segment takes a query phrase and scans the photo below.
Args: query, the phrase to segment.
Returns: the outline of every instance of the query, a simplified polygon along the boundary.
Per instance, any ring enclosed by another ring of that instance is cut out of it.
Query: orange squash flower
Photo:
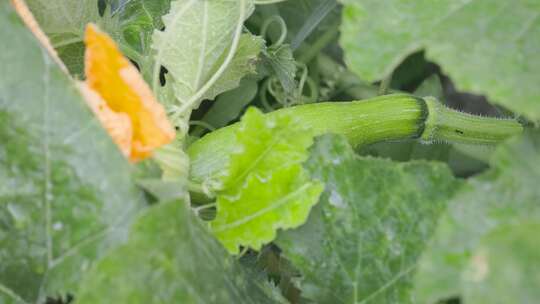
[[[95,25],[90,24],[86,27],[85,38],[86,51],[85,56],[85,72],[87,79],[81,90],[86,98],[87,102],[123,153],[133,162],[141,160],[150,156],[153,150],[172,141],[175,136],[175,132],[166,115],[164,108],[154,97],[151,90],[135,67],[121,53],[112,39],[106,34],[100,31]]]

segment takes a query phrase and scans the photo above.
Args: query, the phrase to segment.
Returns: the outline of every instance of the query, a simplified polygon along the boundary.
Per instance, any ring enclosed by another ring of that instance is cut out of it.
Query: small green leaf
[[[536,221],[540,219],[539,191],[538,184],[540,177],[540,133],[536,131],[527,134],[521,138],[516,138],[510,141],[495,152],[491,162],[492,169],[482,176],[468,180],[467,184],[449,204],[449,208],[439,222],[439,226],[430,245],[423,254],[416,280],[416,289],[419,302],[424,303],[433,303],[440,299],[463,295],[464,275],[473,254],[479,250],[482,239],[500,227],[507,225],[530,221]],[[499,280],[507,279],[508,285],[514,284],[512,277],[503,277]],[[498,295],[507,292],[511,294],[511,288],[503,288]],[[508,267],[503,264],[496,267]]]
[[[487,95],[492,102],[506,107],[531,119],[540,119],[540,102],[538,89],[540,64],[540,25],[539,19],[540,2],[535,0],[503,1],[479,0],[444,0],[440,1],[372,0],[361,1],[345,0],[341,40],[348,66],[360,76],[369,81],[379,80],[387,76],[409,55],[418,50],[425,49],[427,58],[441,65],[443,71],[450,76],[460,90]]]
[[[303,274],[299,285],[303,297],[318,303],[415,303],[411,295],[412,279],[418,257],[435,228],[438,217],[444,210],[448,199],[459,185],[445,165],[426,162],[395,163],[388,160],[358,157],[344,138],[327,135],[318,139],[312,150],[311,156],[306,166],[311,175],[325,183],[326,187],[320,204],[314,208],[307,223],[298,229],[281,232],[276,242],[285,255]]]
[[[286,92],[289,93],[293,91],[297,86],[295,78],[296,77],[297,67],[295,59],[294,59],[292,50],[290,46],[285,44],[278,47],[271,47],[264,52],[263,63],[263,68],[267,69],[266,74],[275,75]]]
[[[113,251],[103,259],[98,264],[88,275],[82,283],[82,289],[77,298],[77,303],[129,303],[133,304],[162,303],[277,303],[271,300],[272,290],[268,284],[251,279],[236,261],[232,259],[183,202],[173,201],[156,205],[148,209],[134,224],[127,243]]]
[[[0,41],[9,41],[9,46],[0,53],[0,189],[0,303],[24,302],[44,303],[45,297],[75,291],[83,274],[112,247],[125,240],[127,229],[135,213],[145,205],[142,194],[135,186],[130,175],[131,168],[83,100],[74,82],[57,66],[55,62],[26,28],[12,8],[9,1],[1,1],[0,6]]]
[[[258,250],[265,244],[270,242],[275,238],[277,229],[287,229],[297,227],[305,222],[311,208],[317,202],[322,189],[320,183],[312,181],[301,165],[308,157],[307,150],[313,141],[312,133],[295,122],[293,117],[285,115],[276,118],[266,116],[252,107],[244,116],[236,134],[236,150],[230,157],[226,172],[219,179],[222,190],[218,191],[217,202],[217,216],[211,223],[212,230],[216,236],[231,253],[238,253],[240,245]]]

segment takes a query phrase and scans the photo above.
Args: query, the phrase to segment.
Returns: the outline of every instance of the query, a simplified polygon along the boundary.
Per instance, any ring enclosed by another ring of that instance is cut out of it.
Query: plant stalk
[[[425,123],[425,130],[421,136],[421,140],[428,143],[441,142],[488,145],[496,144],[506,139],[512,135],[521,133],[523,129],[522,125],[511,119],[503,119],[473,115],[449,109],[432,97],[426,97],[424,99],[428,108],[428,116]]]

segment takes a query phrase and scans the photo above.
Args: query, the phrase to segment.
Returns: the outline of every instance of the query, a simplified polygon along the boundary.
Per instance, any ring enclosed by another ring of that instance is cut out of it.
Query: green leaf
[[[68,69],[71,74],[80,79],[84,79],[84,59],[85,47],[83,41],[74,43],[63,46],[56,48],[57,53],[62,61]]]
[[[338,23],[341,15],[339,9],[333,9],[337,4],[337,0],[296,0],[292,1],[284,1],[273,6],[258,6],[255,15],[260,15],[260,19],[266,19],[274,15],[278,15],[285,21],[286,25],[287,42],[292,44],[294,51],[304,41],[313,42]],[[273,41],[277,40],[280,33],[277,29],[270,28],[269,33]]]
[[[210,225],[215,235],[231,253],[238,253],[240,245],[258,250],[265,244],[270,242],[275,238],[277,229],[295,228],[304,223],[312,206],[317,203],[322,187],[319,183],[311,180],[301,165],[308,157],[307,150],[313,141],[313,134],[294,121],[293,117],[285,115],[276,118],[265,116],[255,108],[251,108],[246,113],[236,134],[236,149],[230,157],[226,171],[219,179],[222,191],[218,191],[217,202],[217,215]]]
[[[208,91],[204,94],[203,99],[213,99],[218,95],[222,93],[233,89],[239,86],[241,79],[245,76],[255,74],[259,54],[264,46],[264,40],[260,37],[247,34],[243,34],[240,38],[238,48],[233,59],[224,73]]]
[[[128,242],[108,255],[91,271],[82,284],[83,288],[77,299],[77,303],[200,303],[274,303],[268,295],[271,290],[269,285],[251,279],[235,260],[231,258],[183,202],[176,201],[161,203],[148,209],[135,223]]]
[[[419,302],[424,303],[431,303],[443,298],[458,296],[463,293],[464,275],[473,253],[479,249],[479,245],[484,237],[493,231],[505,225],[516,224],[528,221],[539,221],[540,215],[538,180],[540,180],[540,134],[537,130],[527,134],[522,138],[516,138],[510,141],[495,152],[491,162],[492,169],[482,176],[468,180],[467,184],[454,199],[450,202],[448,211],[441,219],[437,231],[431,244],[423,254],[416,280],[416,286]],[[506,279],[509,286],[514,283],[511,277],[501,278]],[[499,292],[512,292],[509,287]],[[497,267],[506,267],[504,264]]]
[[[97,0],[27,0],[25,1],[42,29],[50,38],[53,46],[66,45],[82,41],[86,24],[90,22],[95,22],[101,19],[99,13]]]
[[[263,63],[262,67],[266,69],[266,73],[276,76],[286,93],[292,92],[297,86],[295,78],[296,77],[297,67],[290,45],[284,44],[278,47],[271,47],[264,52]]]
[[[187,189],[187,185],[182,184],[182,181],[173,180],[173,181],[166,180],[159,178],[149,178],[145,179],[141,179],[137,181],[137,185],[143,189],[149,194],[154,197],[157,201],[177,199],[181,199],[189,201],[189,194]]]
[[[127,1],[119,0],[110,1],[111,9],[113,9],[113,20],[106,30],[115,40],[124,54],[137,64],[140,71],[147,82],[151,83],[154,65],[152,43],[153,35],[154,31],[163,29],[164,25],[162,20],[162,16],[169,12],[171,0],[131,0]],[[163,103],[165,100],[159,100]]]
[[[338,4],[336,0],[298,0],[294,1],[288,1],[278,5],[280,14],[287,22],[288,35],[291,39],[291,46],[293,50],[297,50],[299,46],[309,38],[314,38],[310,40],[315,40],[321,36],[331,28],[334,28],[339,21],[340,15],[340,10],[336,8]]]
[[[170,7],[170,0],[129,0],[119,6],[118,10],[118,14],[120,21],[120,29],[123,39],[136,51],[142,55],[149,55],[151,51],[152,34],[156,30],[161,30],[164,26],[161,17],[169,11]]]
[[[98,6],[98,0],[26,0],[27,5],[32,12],[42,29],[49,38],[53,46],[56,50],[70,72],[72,74],[79,78],[84,78],[84,31],[87,24],[92,23],[98,24],[100,27],[119,40],[117,34],[119,27],[117,23],[118,19],[113,17],[109,8],[106,9],[103,16],[100,16]]]
[[[258,89],[257,83],[254,79],[244,78],[241,82],[240,86],[237,88],[224,93],[218,96],[214,104],[204,116],[202,120],[214,128],[220,128],[225,126],[232,121],[238,118],[244,109],[256,96]]]
[[[161,17],[168,12],[170,5],[170,0],[132,0],[121,3],[115,3],[116,9],[112,13],[110,4],[106,7],[103,16],[99,15],[98,0],[84,0],[80,1],[72,0],[27,0],[28,5],[44,31],[49,37],[53,45],[68,68],[70,72],[80,78],[84,78],[84,45],[83,41],[85,28],[88,23],[97,23],[104,30],[110,34],[119,45],[122,51],[137,63],[147,78],[153,63],[150,57],[152,35],[154,30],[163,28]]]
[[[441,164],[425,162],[395,163],[387,160],[361,157],[357,156],[344,138],[327,135],[318,139],[312,150],[311,156],[305,166],[314,178],[321,180],[326,186],[319,205],[315,207],[305,225],[297,229],[280,233],[276,242],[284,254],[303,274],[299,286],[302,291],[302,296],[318,303],[416,303],[411,296],[412,279],[419,256],[435,228],[438,217],[444,210],[448,198],[460,184],[453,177],[447,167]]]
[[[492,232],[483,238],[477,249],[472,253],[468,266],[465,270],[464,289],[464,303],[490,304],[495,303],[535,303],[540,297],[540,262],[540,239],[537,234],[540,229],[540,222],[532,222],[520,223],[516,225],[502,227]]]
[[[341,44],[345,50],[348,66],[366,80],[372,81],[384,78],[408,55],[420,49],[425,49],[427,58],[441,65],[444,72],[452,78],[460,90],[487,95],[491,101],[533,119],[540,119],[540,102],[538,98],[538,90],[540,63],[540,25],[539,20],[540,2],[533,0],[505,1],[475,0],[454,1],[450,0],[436,1],[374,0],[360,1],[346,0],[343,17]]]
[[[169,71],[167,79],[178,102],[178,108],[174,110],[176,123],[186,132],[190,111],[197,108],[203,99],[212,99],[220,93],[237,87],[242,77],[254,72],[256,59],[263,45],[263,40],[248,34],[241,34],[242,24],[252,11],[252,5],[250,1],[225,0],[205,1],[190,0],[173,2],[169,13],[163,17],[164,31],[154,31],[152,46],[154,53],[154,71],[152,76],[154,89],[159,88],[159,66],[163,66]],[[249,4],[244,8],[241,4]]]
[[[137,190],[131,179],[129,165],[86,105],[73,82],[59,67],[22,23],[8,1],[1,1],[0,6],[0,41],[9,41],[10,46],[0,53],[0,181],[0,303],[29,302],[42,303],[47,295],[63,294],[77,289],[81,277],[108,249],[125,240],[127,228],[133,216],[144,204],[141,192]]]

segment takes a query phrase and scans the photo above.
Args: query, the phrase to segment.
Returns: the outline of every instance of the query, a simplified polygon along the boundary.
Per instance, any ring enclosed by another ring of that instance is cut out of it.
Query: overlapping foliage
[[[0,2],[0,40],[6,42],[0,55],[0,303],[67,303],[70,297],[81,303],[431,303],[532,303],[538,299],[540,245],[536,233],[540,224],[540,135],[535,128],[540,117],[540,30],[538,1],[445,0],[441,1],[299,0],[277,1],[247,0],[29,0],[25,1],[72,75],[67,75],[29,31],[8,1]],[[436,96],[453,106],[485,114],[523,116],[529,131],[496,147],[467,147],[447,144],[387,143],[354,150],[341,136],[329,135],[314,139],[312,132],[292,115],[270,117],[262,113],[284,107],[330,100],[356,100],[396,90]],[[74,79],[84,79],[84,28],[90,21],[109,34],[140,72],[177,128],[177,141],[154,154],[156,158],[133,166],[127,162],[84,102]],[[216,150],[193,160],[198,171],[190,173],[187,147],[210,129],[224,127],[239,120],[236,132],[217,131],[212,135],[234,144],[231,151]],[[454,91],[452,83],[461,91],[487,95],[484,101]],[[225,169],[214,177],[206,174],[218,164]]]

